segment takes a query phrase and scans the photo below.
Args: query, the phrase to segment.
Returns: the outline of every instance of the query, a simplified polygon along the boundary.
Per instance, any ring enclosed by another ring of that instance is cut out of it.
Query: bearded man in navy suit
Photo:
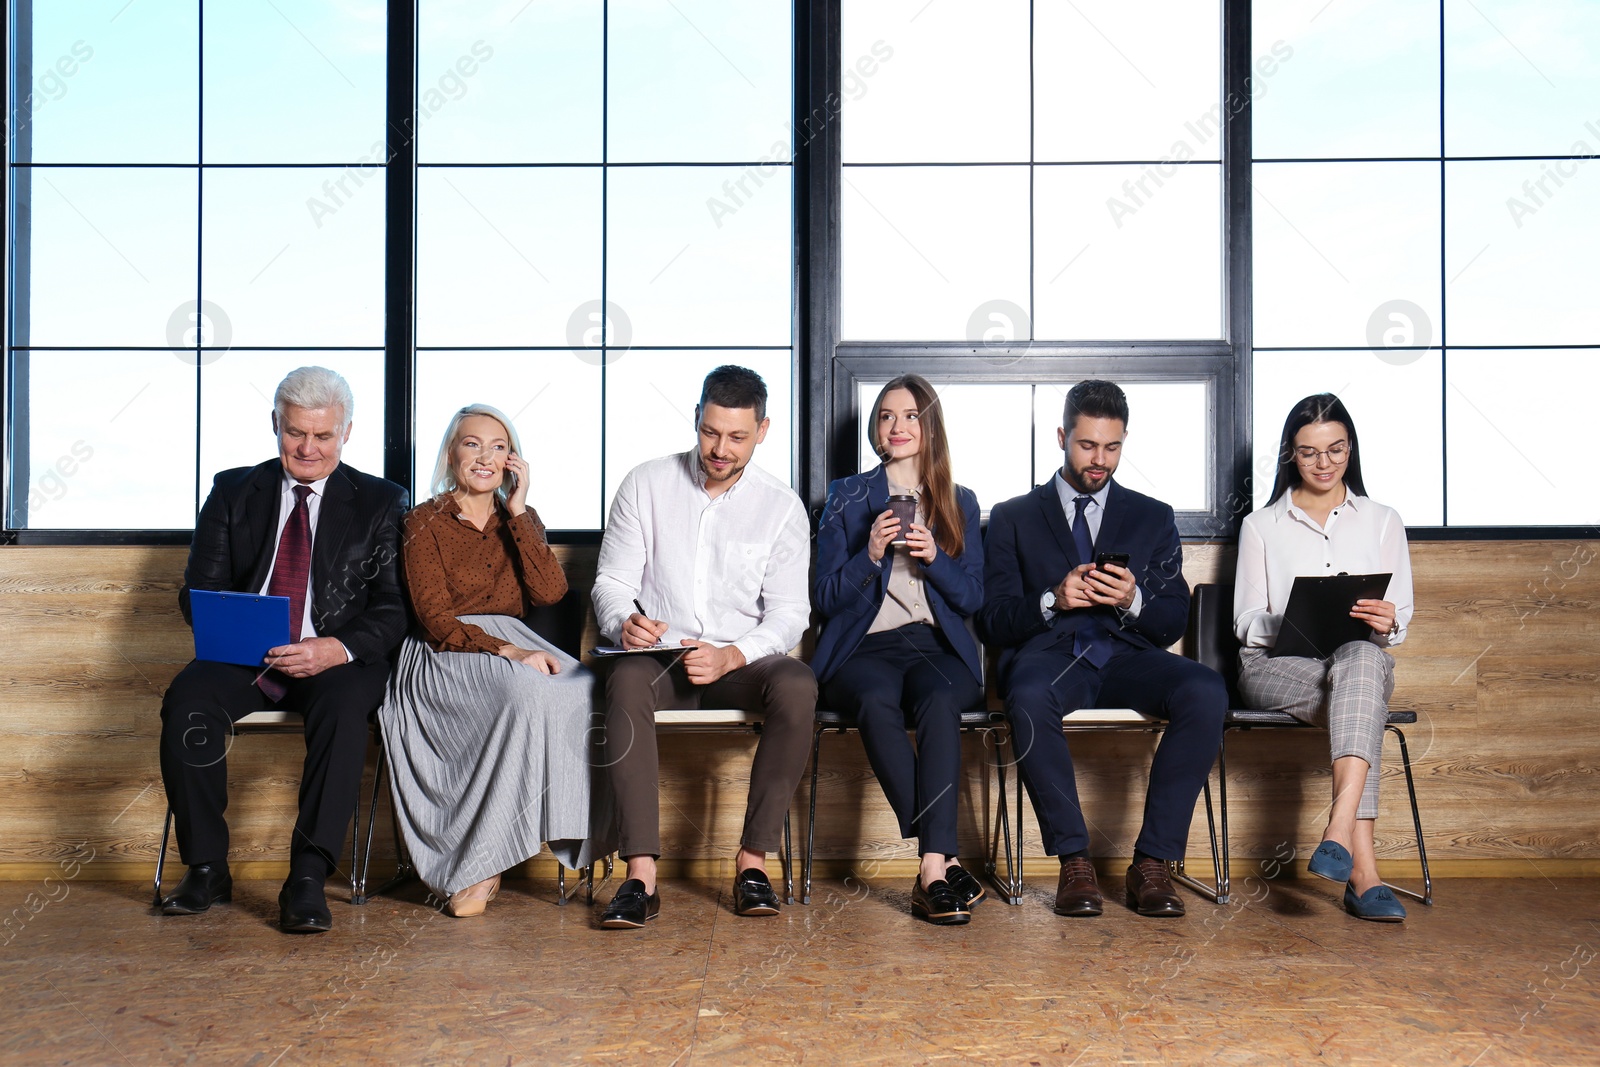
[[[1090,380],[1078,383],[1068,394],[1058,440],[1066,455],[1063,467],[1049,483],[992,508],[985,545],[985,602],[976,619],[985,642],[1000,647],[1000,688],[1011,721],[1020,772],[1031,795],[1046,852],[1062,860],[1055,911],[1070,916],[1099,916],[1102,906],[1062,717],[1084,707],[1129,707],[1169,722],[1151,766],[1143,823],[1127,875],[1127,903],[1143,916],[1182,916],[1185,908],[1170,879],[1168,861],[1183,858],[1194,807],[1218,751],[1227,701],[1225,682],[1213,670],[1165,650],[1185,631],[1191,594],[1182,573],[1181,544],[1172,507],[1114,482],[1128,421],[1127,397],[1114,382]],[[1095,566],[1097,554],[1125,553],[1129,563]]]
[[[290,601],[290,643],[271,649],[259,667],[194,659],[180,672],[162,698],[161,768],[182,858],[189,868],[175,891],[160,902],[165,915],[190,915],[232,898],[228,854],[226,758],[234,721],[253,711],[284,710],[303,715],[307,751],[300,784],[298,814],[289,851],[290,874],[279,897],[280,927],[287,932],[320,933],[332,926],[323,886],[339,855],[359,791],[371,715],[383,699],[392,650],[405,635],[407,615],[398,575],[401,524],[408,500],[403,487],[344,465],[340,456],[350,433],[353,401],[346,379],[325,367],[304,367],[290,373],[276,389],[272,419],[279,455],[261,464],[219,472],[198,518],[178,602],[191,625],[190,590],[232,591],[286,596]]]

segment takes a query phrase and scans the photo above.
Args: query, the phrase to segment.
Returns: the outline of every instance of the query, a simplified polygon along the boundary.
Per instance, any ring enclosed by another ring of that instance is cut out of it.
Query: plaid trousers
[[[1285,711],[1304,722],[1329,728],[1332,759],[1356,755],[1370,764],[1356,818],[1377,818],[1381,754],[1389,700],[1394,690],[1393,660],[1389,653],[1370,641],[1360,640],[1343,644],[1326,660],[1291,656],[1271,657],[1265,648],[1243,648],[1240,654],[1239,689],[1250,705],[1265,710]]]

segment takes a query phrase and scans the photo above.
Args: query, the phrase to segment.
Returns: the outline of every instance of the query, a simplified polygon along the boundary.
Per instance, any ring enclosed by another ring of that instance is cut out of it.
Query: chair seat
[[[817,729],[826,729],[850,730],[859,728],[856,714],[827,708],[818,707],[815,713]],[[960,726],[965,729],[1004,725],[1005,720],[1003,713],[982,708],[976,708],[960,712]]]
[[[757,726],[764,720],[759,712],[751,712],[740,709],[693,709],[689,710],[664,710],[655,712],[655,721],[658,726],[702,727],[718,727]]]
[[[1236,708],[1228,711],[1225,721],[1225,728],[1261,726],[1322,729],[1298,719],[1286,712]],[[1391,725],[1404,725],[1415,724],[1418,720],[1416,711],[1410,710],[1392,710],[1388,712],[1387,723]]]
[[[285,711],[270,710],[251,712],[234,722],[235,731],[269,730],[288,727],[301,727],[303,718],[297,714]]]
[[[1062,717],[1064,727],[1071,728],[1106,727],[1123,724],[1141,724],[1164,725],[1166,720],[1130,709],[1098,708],[1085,708],[1069,712]]]

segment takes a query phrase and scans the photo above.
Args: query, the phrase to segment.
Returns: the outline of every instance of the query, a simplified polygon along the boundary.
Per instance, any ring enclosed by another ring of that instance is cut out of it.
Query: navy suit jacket
[[[866,548],[873,520],[889,506],[887,478],[882,465],[868,472],[832,481],[818,531],[816,572],[811,599],[825,621],[811,664],[820,682],[829,679],[859,646],[877,615],[884,598],[890,565],[886,556],[882,567],[868,559]],[[964,550],[956,559],[938,549],[934,561],[923,566],[932,615],[979,685],[983,681],[980,652],[965,622],[983,603],[984,552],[977,499],[970,490],[956,485],[956,497],[964,518]]]
[[[342,464],[329,476],[319,510],[312,550],[311,584],[313,625],[318,635],[338,638],[356,660],[371,664],[384,662],[406,633],[407,616],[398,576],[401,530],[409,495],[402,486]],[[274,558],[283,473],[282,461],[276,458],[253,467],[237,468],[219,472],[198,517],[179,598],[184,619],[192,625],[189,590],[257,592],[265,585]]]
[[[1191,594],[1182,572],[1181,543],[1171,506],[1111,481],[1095,552],[1126,552],[1142,597],[1141,612],[1135,621],[1113,607],[1084,608],[1058,613],[1047,623],[1041,610],[1041,595],[1061,582],[1072,568],[1093,560],[1080,560],[1054,478],[1032,491],[993,507],[986,541],[985,602],[977,617],[979,633],[987,643],[1004,648],[999,661],[1003,686],[1016,656],[1066,643],[1078,628],[1095,621],[1125,646],[1136,649],[1170,647],[1185,631]]]

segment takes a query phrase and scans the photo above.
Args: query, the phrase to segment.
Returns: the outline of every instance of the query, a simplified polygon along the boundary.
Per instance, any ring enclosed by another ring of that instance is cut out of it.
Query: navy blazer
[[[1000,659],[1001,680],[1005,681],[1011,661],[1020,653],[1051,647],[1068,640],[1079,627],[1096,620],[1115,638],[1136,649],[1169,647],[1185,632],[1191,593],[1182,572],[1182,549],[1172,507],[1111,481],[1095,552],[1126,552],[1142,597],[1140,615],[1130,622],[1117,608],[1099,607],[1057,613],[1047,622],[1041,609],[1042,594],[1059,584],[1072,568],[1092,560],[1080,560],[1054,478],[1032,491],[995,506],[990,515],[986,545],[985,602],[976,619],[984,641],[1003,648]]]
[[[327,480],[313,541],[311,574],[312,622],[318,635],[338,638],[356,660],[369,664],[382,663],[406,634],[407,616],[398,574],[402,521],[409,497],[403,487],[340,463]],[[179,599],[184,619],[192,625],[189,590],[257,592],[265,585],[274,559],[283,474],[282,461],[276,458],[255,466],[219,472],[197,520]]]
[[[829,679],[857,649],[877,615],[884,598],[890,566],[887,555],[882,567],[868,559],[867,546],[872,522],[889,506],[887,477],[881,464],[869,473],[846,476],[831,483],[818,531],[816,572],[811,599],[825,621],[811,664],[820,682]],[[971,671],[975,682],[982,683],[982,664],[977,645],[965,622],[983,603],[984,552],[977,499],[971,491],[958,485],[955,489],[965,526],[963,554],[953,559],[939,548],[933,561],[923,566],[931,613],[953,647]]]

